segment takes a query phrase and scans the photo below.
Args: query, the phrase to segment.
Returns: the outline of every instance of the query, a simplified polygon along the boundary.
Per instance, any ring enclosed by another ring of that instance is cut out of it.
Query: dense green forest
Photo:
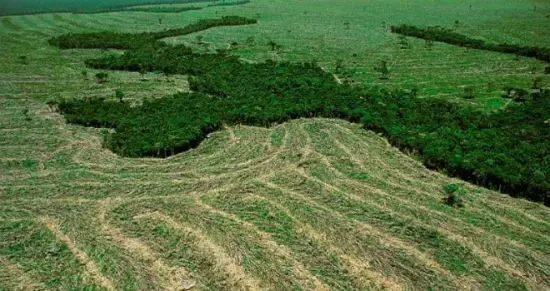
[[[89,0],[80,0],[76,1],[72,0],[44,0],[40,1],[30,0],[20,0],[16,1],[0,1],[0,16],[13,15],[24,15],[45,13],[62,12],[87,13],[99,13],[119,11],[125,11],[128,7],[140,5],[167,4],[189,3],[204,2],[214,2],[217,0],[118,0],[114,3],[116,1],[102,0],[97,1]]]
[[[475,39],[469,37],[452,31],[452,30],[436,26],[424,29],[408,25],[402,25],[398,26],[391,26],[391,31],[401,35],[414,37],[431,41],[436,41],[476,49],[492,51],[496,52],[514,54],[527,57],[535,58],[543,61],[550,62],[550,48],[529,47],[510,44],[501,44],[487,43],[483,40]]]
[[[384,134],[396,147],[417,153],[428,167],[439,169],[473,182],[550,205],[550,113],[550,91],[537,89],[503,109],[492,113],[483,112],[473,107],[455,104],[444,100],[417,99],[414,92],[390,91],[338,83],[330,73],[324,71],[315,63],[266,62],[253,64],[244,62],[222,50],[214,54],[197,53],[182,45],[177,46],[161,45],[156,39],[178,32],[192,31],[217,25],[252,22],[242,18],[231,17],[218,20],[201,21],[184,28],[141,37],[148,34],[81,34],[76,37],[62,36],[49,42],[62,48],[80,47],[123,48],[129,50],[123,55],[85,61],[88,66],[99,69],[160,71],[169,74],[189,74],[192,93],[152,100],[145,100],[141,106],[133,107],[123,101],[116,102],[99,99],[81,99],[59,100],[58,108],[69,122],[90,126],[114,128],[114,132],[105,134],[105,146],[119,154],[130,157],[154,156],[165,157],[184,151],[199,144],[207,134],[220,128],[224,123],[266,126],[301,117],[323,117],[340,118],[364,124],[365,128]]]
[[[244,0],[242,1],[236,1],[226,2],[224,1],[211,4],[206,5],[209,7],[224,6],[230,6],[241,5],[246,4],[251,2],[248,0]]]
[[[218,26],[226,26],[256,24],[257,20],[243,17],[233,16],[226,16],[219,19],[204,19],[180,29],[169,29],[158,32],[147,32],[135,34],[129,33],[104,32],[90,33],[67,34],[56,37],[49,40],[49,44],[63,49],[80,48],[125,49],[150,50],[166,46],[164,43],[155,41],[163,38],[189,34]]]

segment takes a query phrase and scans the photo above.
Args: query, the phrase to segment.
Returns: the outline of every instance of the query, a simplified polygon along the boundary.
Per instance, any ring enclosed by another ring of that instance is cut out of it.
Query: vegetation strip
[[[424,29],[408,25],[402,25],[398,26],[391,26],[391,32],[407,36],[414,37],[430,41],[436,41],[471,48],[496,52],[513,54],[538,59],[546,62],[550,62],[550,48],[529,47],[509,44],[495,44],[487,43],[483,40],[475,39],[469,37],[445,28],[439,27],[429,27],[428,29]]]

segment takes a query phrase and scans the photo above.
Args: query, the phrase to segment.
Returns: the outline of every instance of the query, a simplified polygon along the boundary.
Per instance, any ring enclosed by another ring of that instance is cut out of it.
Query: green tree
[[[390,73],[390,69],[389,71],[388,65],[386,60],[381,60],[379,66],[378,66],[373,69],[381,74],[380,79],[387,80],[385,79],[389,79]]]
[[[100,72],[95,75],[95,76],[98,82],[99,83],[103,83],[107,82],[108,74],[104,72]]]
[[[121,89],[117,89],[115,92],[115,97],[120,101],[118,102],[123,103],[123,99],[125,95],[124,94],[122,90]]]

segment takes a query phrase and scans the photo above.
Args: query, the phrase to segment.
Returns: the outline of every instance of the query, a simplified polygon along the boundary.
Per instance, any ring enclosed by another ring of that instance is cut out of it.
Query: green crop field
[[[424,167],[427,151],[392,147],[402,131],[393,131],[394,122],[378,134],[347,118],[298,118],[262,128],[219,118],[222,124],[189,150],[179,151],[166,158],[125,156],[114,153],[107,141],[138,121],[122,116],[114,128],[97,128],[71,123],[49,101],[106,98],[106,104],[124,103],[128,111],[178,93],[188,93],[194,85],[210,85],[200,75],[168,74],[158,70],[103,70],[86,67],[86,59],[117,60],[125,51],[114,49],[61,49],[48,43],[49,39],[69,33],[153,33],[232,15],[258,20],[256,24],[215,27],[159,40],[169,45],[183,44],[196,52],[211,53],[224,49],[249,66],[271,60],[278,62],[313,62],[335,79],[328,89],[352,92],[358,87],[379,87],[380,92],[417,89],[418,98],[427,102],[449,102],[460,108],[476,108],[476,112],[505,114],[537,103],[520,103],[501,96],[504,87],[532,89],[535,79],[542,90],[550,88],[550,75],[545,73],[548,64],[534,58],[474,49],[438,42],[427,48],[425,40],[409,37],[403,39],[390,31],[390,25],[440,26],[489,43],[550,48],[550,4],[546,1],[462,1],[252,0],[247,4],[211,6],[207,3],[144,5],[135,10],[92,14],[57,13],[0,17],[0,290],[550,290],[550,207],[498,192],[499,184],[490,190]],[[540,159],[540,168],[527,183],[547,190],[549,155],[545,141],[550,119],[504,129],[537,133],[541,150],[530,154]],[[392,115],[379,108],[402,105],[389,101],[369,108],[381,118]],[[389,72],[385,79],[376,68],[386,60]],[[238,94],[238,89],[224,88],[219,93]],[[41,7],[17,4],[30,11]],[[103,79],[95,77],[102,71],[108,75]],[[534,118],[545,116],[543,107]],[[150,137],[152,133],[143,129],[142,135]],[[119,1],[137,4],[149,1]],[[299,82],[310,82],[306,74]],[[203,9],[183,11],[191,6]]]

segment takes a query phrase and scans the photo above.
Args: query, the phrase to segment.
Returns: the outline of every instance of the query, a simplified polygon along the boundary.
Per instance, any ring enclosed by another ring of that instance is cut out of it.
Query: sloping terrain
[[[7,288],[14,287],[22,281],[44,287],[64,289],[68,286],[93,286],[105,289],[176,289],[192,281],[197,290],[324,289],[468,289],[522,289],[543,290],[550,285],[549,208],[465,184],[464,208],[456,209],[442,203],[442,185],[459,182],[430,171],[390,146],[380,137],[344,121],[324,119],[297,120],[269,129],[239,126],[214,133],[197,149],[165,160],[121,158],[102,148],[97,133],[55,120],[31,120],[32,128],[3,128],[3,136],[10,137],[27,129],[34,142],[9,138],[11,146],[3,145],[0,223],[2,268],[8,271],[0,279]],[[34,152],[49,147],[33,162],[20,162],[7,153],[18,151]]]

